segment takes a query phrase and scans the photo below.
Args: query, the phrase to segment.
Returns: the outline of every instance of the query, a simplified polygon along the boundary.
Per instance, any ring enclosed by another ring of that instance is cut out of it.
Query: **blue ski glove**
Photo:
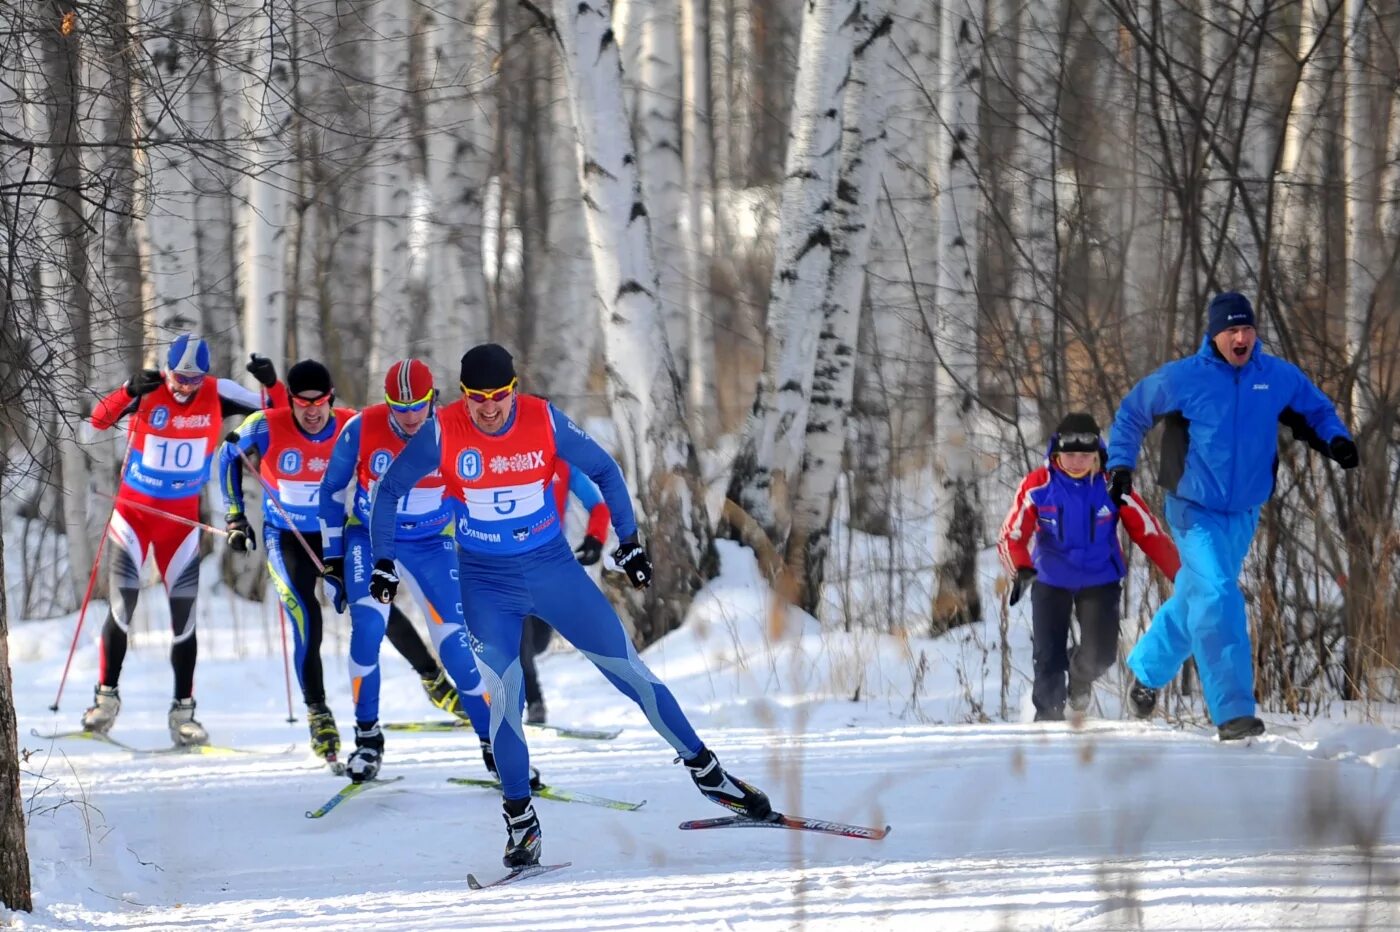
[[[340,614],[344,614],[348,606],[344,578],[344,556],[323,558],[322,578],[328,595],[335,611]]]

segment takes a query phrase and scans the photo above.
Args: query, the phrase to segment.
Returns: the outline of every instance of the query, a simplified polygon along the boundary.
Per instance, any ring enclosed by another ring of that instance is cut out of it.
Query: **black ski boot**
[[[493,750],[490,741],[486,739],[480,739],[480,745],[485,766],[490,775],[498,781],[500,777],[496,767]],[[538,768],[530,766],[530,785],[532,791],[538,791],[543,785]]]
[[[421,683],[430,701],[433,705],[462,719],[469,720],[466,713],[461,706],[460,697],[454,685],[448,678],[445,671],[440,670],[435,677],[421,677]]]
[[[363,726],[357,721],[355,729],[355,739],[356,747],[346,762],[346,772],[352,783],[362,783],[375,779],[381,767],[384,745],[384,738],[376,721]]]
[[[1037,709],[1034,715],[1034,722],[1061,722],[1065,721],[1065,714],[1062,706],[1056,706],[1045,709]]]
[[[1155,709],[1159,690],[1142,685],[1134,675],[1129,685],[1128,696],[1129,709],[1134,716],[1139,719],[1147,719],[1151,717]]]
[[[526,724],[539,725],[546,724],[547,710],[544,700],[540,699],[528,703],[526,711],[525,720]]]
[[[725,771],[712,751],[702,745],[700,752],[693,758],[683,761],[697,787],[707,799],[732,811],[756,820],[766,821],[772,813],[771,805],[765,794],[749,784],[733,776]]]
[[[503,866],[512,869],[539,864],[542,841],[541,829],[530,798],[516,800],[507,799],[503,801],[504,817],[509,832],[503,857]]]
[[[337,726],[332,713],[326,703],[311,703],[307,707],[307,718],[312,750],[315,755],[331,763],[336,760],[340,746],[340,738]]]
[[[1249,715],[1233,718],[1223,723],[1218,726],[1218,739],[1223,742],[1239,740],[1264,734],[1266,730],[1264,722],[1256,716]]]

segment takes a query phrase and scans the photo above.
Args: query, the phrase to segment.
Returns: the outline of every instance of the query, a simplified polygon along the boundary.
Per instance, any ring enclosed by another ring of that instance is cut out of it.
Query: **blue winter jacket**
[[[1238,369],[1221,357],[1208,338],[1196,354],[1166,364],[1140,381],[1122,401],[1113,423],[1108,448],[1108,468],[1135,468],[1142,439],[1158,418],[1166,420],[1159,479],[1162,486],[1181,498],[1215,511],[1236,512],[1260,507],[1272,495],[1278,451],[1278,427],[1281,420],[1319,449],[1338,436],[1350,437],[1331,402],[1296,365],[1264,352],[1262,342],[1257,343],[1249,361]]]

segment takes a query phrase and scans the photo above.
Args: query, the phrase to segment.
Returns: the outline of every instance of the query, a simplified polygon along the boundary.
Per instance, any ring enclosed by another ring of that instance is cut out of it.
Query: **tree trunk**
[[[936,427],[934,452],[935,582],[933,629],[938,631],[982,619],[976,561],[982,542],[983,520],[973,439],[973,415],[977,407],[979,298],[976,291],[977,277],[978,220],[981,209],[976,162],[979,142],[978,107],[982,33],[980,4],[973,0],[952,0],[944,5],[941,32],[942,58],[950,77],[941,94],[942,136],[940,152],[943,183],[938,200],[939,236],[938,313],[934,330],[934,346],[940,362],[935,372]]]
[[[788,539],[786,561],[798,588],[798,605],[815,616],[820,605],[835,494],[847,435],[847,414],[852,400],[857,331],[860,321],[867,257],[885,147],[886,99],[882,90],[887,71],[886,56],[892,22],[877,3],[867,4],[856,26],[853,62],[845,102],[841,164],[832,222],[831,262],[813,379],[811,408],[806,425],[805,453],[793,503],[792,531]]]
[[[842,105],[853,53],[857,0],[814,0],[804,16],[793,125],[787,153],[779,235],[770,293],[764,368],[726,495],[751,517],[780,551],[785,547],[790,519],[790,498],[800,468],[816,350],[831,259],[831,212],[839,166]],[[721,533],[733,535],[737,529],[726,527]]]
[[[683,93],[681,118],[685,200],[680,230],[684,272],[685,319],[687,326],[685,380],[692,435],[703,447],[718,427],[715,406],[709,401],[715,397],[714,327],[708,304],[712,290],[710,257],[716,252],[711,222],[714,201],[711,102],[710,43],[705,0],[681,0],[682,76]]]
[[[701,581],[700,564],[710,555],[711,545],[696,454],[688,432],[679,382],[667,349],[657,293],[658,283],[647,218],[623,104],[620,62],[611,29],[609,3],[554,0],[547,30],[561,45],[578,137],[579,169],[597,286],[603,306],[609,396],[620,433],[622,464],[639,501],[638,517],[657,568],[655,582],[633,602],[630,620],[644,645],[679,625]]]
[[[16,716],[14,708],[14,682],[8,655],[8,610],[6,586],[0,585],[0,903],[12,910],[32,911],[31,882],[25,832],[24,809],[20,783],[20,759]],[[4,579],[4,543],[0,536],[0,579]]]

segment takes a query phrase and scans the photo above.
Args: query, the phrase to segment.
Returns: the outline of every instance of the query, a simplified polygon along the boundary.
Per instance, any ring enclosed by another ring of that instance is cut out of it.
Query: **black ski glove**
[[[386,559],[381,559],[376,561],[370,580],[369,589],[371,596],[378,601],[385,604],[392,603],[396,595],[400,580],[396,573],[395,561]]]
[[[277,380],[276,368],[269,358],[252,352],[249,362],[246,366],[246,370],[261,384],[265,387],[270,388],[276,384]]]
[[[620,544],[613,553],[613,559],[619,569],[626,574],[635,589],[643,589],[648,587],[652,579],[653,571],[652,563],[645,549],[634,536]]]
[[[586,535],[575,552],[580,565],[590,566],[598,563],[602,556],[603,542],[590,535]]]
[[[164,380],[160,370],[153,368],[146,368],[133,375],[123,386],[130,397],[138,398],[158,388]]]
[[[339,555],[334,557],[324,557],[322,561],[322,578],[333,607],[337,613],[342,614],[346,611],[348,604],[344,580],[344,557]]]
[[[1008,600],[1010,606],[1016,605],[1037,575],[1036,569],[1023,567],[1017,569],[1016,575],[1011,587]]]
[[[234,551],[244,553],[256,550],[256,537],[246,516],[240,513],[231,512],[226,515],[226,529],[228,545]]]
[[[1353,469],[1359,465],[1359,452],[1357,446],[1353,440],[1345,436],[1337,436],[1330,441],[1328,449],[1331,458],[1344,469]]]
[[[1118,467],[1110,470],[1110,477],[1109,494],[1116,507],[1120,509],[1124,507],[1127,499],[1133,488],[1133,470],[1126,467]]]

